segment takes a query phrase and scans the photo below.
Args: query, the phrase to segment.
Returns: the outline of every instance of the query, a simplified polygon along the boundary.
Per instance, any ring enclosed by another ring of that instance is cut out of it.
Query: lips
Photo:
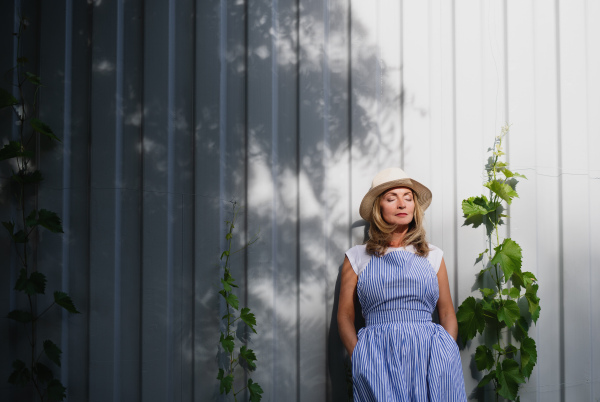
[[[400,213],[395,215],[398,216],[402,217],[407,216],[407,213]]]

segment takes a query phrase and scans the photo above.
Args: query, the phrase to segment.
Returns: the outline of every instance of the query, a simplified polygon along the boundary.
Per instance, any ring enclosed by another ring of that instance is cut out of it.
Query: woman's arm
[[[357,300],[357,294],[356,292],[358,277],[354,271],[347,257],[346,257],[342,266],[341,281],[337,316],[338,324],[338,328],[341,340],[347,350],[349,355],[351,356],[356,345],[357,341],[357,333],[354,325],[355,313],[355,303]]]
[[[440,323],[449,334],[456,340],[458,333],[458,326],[455,312],[451,297],[447,272],[444,260],[442,259],[440,268],[437,274],[439,289],[439,297],[437,306]]]

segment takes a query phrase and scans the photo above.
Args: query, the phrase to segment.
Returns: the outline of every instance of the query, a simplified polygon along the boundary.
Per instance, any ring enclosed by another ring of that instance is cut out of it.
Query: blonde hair
[[[383,195],[383,192],[374,200],[372,214],[372,218],[369,229],[369,238],[366,244],[366,250],[368,254],[380,257],[384,255],[389,245],[393,233],[397,225],[387,223],[383,218],[381,211],[380,200]],[[428,255],[429,247],[426,238],[426,232],[423,225],[424,213],[418,201],[417,194],[411,189],[414,198],[415,204],[413,219],[410,223],[406,234],[401,245],[403,248],[412,245],[415,249],[417,255],[425,257]]]

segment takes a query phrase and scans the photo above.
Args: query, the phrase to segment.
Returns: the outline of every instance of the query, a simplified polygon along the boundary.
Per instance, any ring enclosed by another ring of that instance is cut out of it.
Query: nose
[[[405,203],[403,199],[401,197],[398,202],[398,208],[400,209],[404,209],[405,207]]]

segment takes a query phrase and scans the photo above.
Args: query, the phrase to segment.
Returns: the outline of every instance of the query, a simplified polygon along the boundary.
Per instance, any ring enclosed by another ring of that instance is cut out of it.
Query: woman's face
[[[412,190],[405,187],[399,187],[388,190],[380,198],[380,206],[383,219],[389,224],[395,224],[401,226],[408,226],[414,217],[415,202]]]

